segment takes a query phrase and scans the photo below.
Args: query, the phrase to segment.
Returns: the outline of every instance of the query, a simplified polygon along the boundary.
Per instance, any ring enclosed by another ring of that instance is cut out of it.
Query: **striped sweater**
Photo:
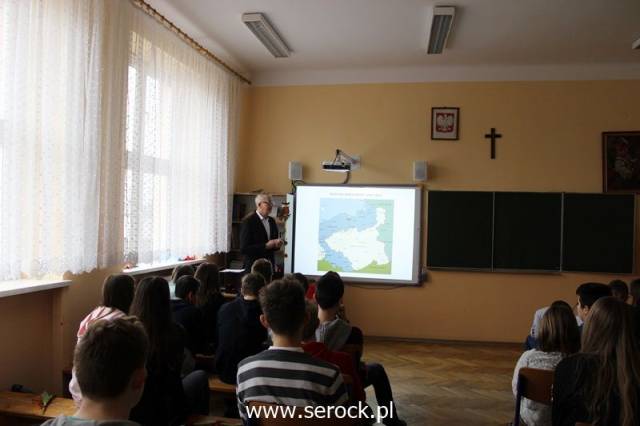
[[[277,348],[273,347],[256,355],[244,359],[238,366],[237,383],[237,394],[239,411],[244,423],[248,422],[246,406],[250,401],[257,401],[281,405],[296,406],[332,406],[345,404],[348,398],[340,371],[335,365],[315,358],[303,352],[301,348]]]

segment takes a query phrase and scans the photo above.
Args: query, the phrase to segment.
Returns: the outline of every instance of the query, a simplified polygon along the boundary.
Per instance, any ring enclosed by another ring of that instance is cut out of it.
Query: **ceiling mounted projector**
[[[335,158],[331,161],[326,161],[322,162],[322,169],[325,171],[346,173],[359,168],[360,164],[359,156],[350,156],[341,150],[336,148],[336,154]]]
[[[254,12],[256,13],[244,13],[242,16],[242,20],[245,24],[262,43],[274,57],[278,58],[289,57],[291,50],[275,28],[270,22],[266,16],[262,13]]]
[[[338,163],[326,161],[321,164],[323,165],[322,166],[323,170],[327,171],[336,172],[350,172],[351,170],[351,164],[349,163],[344,163],[340,162]]]
[[[637,50],[635,49],[640,49],[640,38],[639,38],[633,42],[632,45],[632,49]]]
[[[435,6],[433,10],[433,14],[429,36],[427,54],[441,54],[447,42],[451,29],[455,12],[455,7],[451,6]]]

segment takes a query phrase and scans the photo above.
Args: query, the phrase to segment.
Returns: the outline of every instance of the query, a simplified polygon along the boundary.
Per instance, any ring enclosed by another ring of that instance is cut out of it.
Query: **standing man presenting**
[[[269,215],[273,207],[271,196],[262,192],[255,197],[256,211],[243,219],[241,226],[240,239],[240,250],[244,257],[244,266],[245,272],[250,272],[253,262],[258,259],[264,258],[270,261],[273,266],[275,272],[275,259],[274,252],[278,250],[284,243],[282,239],[278,238],[278,229],[275,220]]]

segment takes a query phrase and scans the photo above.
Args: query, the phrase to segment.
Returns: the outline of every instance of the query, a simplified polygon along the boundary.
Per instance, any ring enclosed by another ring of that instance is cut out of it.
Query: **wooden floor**
[[[389,376],[399,414],[409,425],[450,426],[461,425],[504,425],[513,419],[514,401],[511,389],[511,382],[514,366],[522,351],[520,345],[462,344],[443,344],[409,343],[368,339],[365,344],[364,361],[383,363]],[[375,405],[374,389],[368,388],[367,393],[369,405]]]
[[[366,339],[363,359],[368,362],[378,362],[383,364],[389,376],[400,417],[411,426],[452,426],[505,425],[513,419],[514,401],[511,391],[511,379],[516,362],[522,352],[521,345],[411,343],[374,339]],[[212,397],[212,415],[223,415],[221,396]],[[368,403],[375,409],[375,395],[372,388],[367,388]]]

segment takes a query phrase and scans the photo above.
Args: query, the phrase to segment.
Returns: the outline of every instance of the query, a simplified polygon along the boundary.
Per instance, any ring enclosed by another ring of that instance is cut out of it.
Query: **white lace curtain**
[[[0,279],[15,279],[25,275],[40,276],[48,273],[90,270],[98,265],[98,258],[112,262],[116,261],[119,248],[111,233],[101,232],[100,223],[109,220],[112,228],[117,232],[118,206],[113,200],[121,199],[122,190],[117,190],[118,171],[122,166],[117,157],[120,118],[113,114],[123,114],[109,102],[116,100],[118,93],[108,98],[100,96],[105,89],[119,87],[118,76],[105,66],[106,48],[115,44],[110,38],[118,35],[105,26],[106,15],[114,11],[106,2],[80,0],[46,1],[1,0],[0,8]],[[108,139],[114,141],[113,145],[103,144]]]
[[[139,10],[133,10],[128,80],[126,145],[125,258],[130,263],[152,263],[192,255],[198,255],[228,250],[229,193],[232,185],[229,152],[235,126],[231,119],[237,114],[238,83],[236,79],[205,58],[151,18]]]
[[[0,5],[0,280],[68,271],[79,272],[121,263],[125,252],[129,259],[152,262],[180,255],[214,252],[227,249],[228,198],[231,174],[228,156],[233,136],[237,81],[203,58],[188,58],[197,54],[168,31],[123,0],[1,0]]]

